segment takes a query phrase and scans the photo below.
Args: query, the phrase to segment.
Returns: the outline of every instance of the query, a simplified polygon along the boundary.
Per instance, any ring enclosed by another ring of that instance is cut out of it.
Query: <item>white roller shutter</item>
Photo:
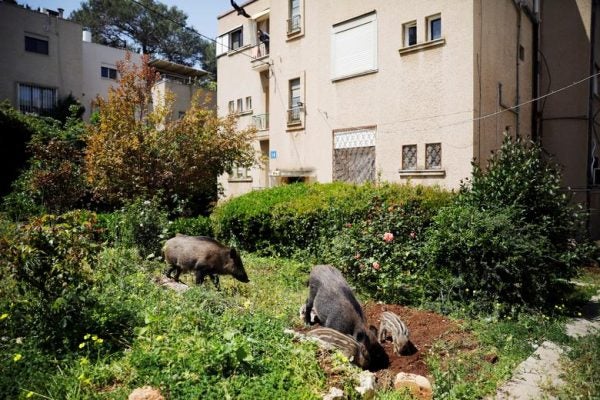
[[[225,34],[218,37],[217,36],[216,45],[216,55],[217,57],[227,52],[229,48],[229,34]]]
[[[377,70],[377,23],[376,12],[368,15],[335,25],[332,27],[332,79],[337,79],[362,73]]]

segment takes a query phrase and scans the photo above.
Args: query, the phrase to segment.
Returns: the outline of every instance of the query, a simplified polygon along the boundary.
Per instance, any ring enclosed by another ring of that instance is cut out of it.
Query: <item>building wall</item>
[[[377,175],[380,180],[397,182],[402,181],[457,187],[460,180],[470,175],[470,163],[473,152],[473,107],[474,101],[473,0],[423,2],[415,0],[403,2],[402,8],[393,2],[382,1],[366,2],[347,0],[342,7],[335,7],[333,3],[305,0],[302,5],[303,31],[299,37],[289,38],[286,33],[288,13],[287,2],[271,2],[270,7],[270,46],[268,92],[270,128],[268,137],[270,153],[276,152],[277,156],[269,160],[271,175],[302,174],[313,180],[329,183],[333,177],[333,135],[335,131],[367,126],[375,129]],[[331,80],[331,42],[333,25],[373,11],[377,14],[377,72],[342,80]],[[251,59],[239,53],[220,56],[218,63],[218,112],[227,113],[227,101],[249,94],[258,95],[263,91],[259,74],[251,68]],[[416,144],[418,148],[417,169],[424,170],[425,144],[442,142],[442,173],[429,176],[419,173],[400,176],[402,145]],[[418,45],[425,41],[426,17],[439,13],[442,17],[442,34],[445,43],[433,47],[419,46],[413,51],[402,52],[402,23],[417,20]],[[305,109],[303,129],[288,129],[286,122],[290,79],[300,78],[302,83],[302,99]],[[244,23],[244,18],[232,13],[219,18],[219,32],[224,33]],[[246,5],[246,11],[251,15],[269,7],[269,2],[260,0]],[[239,122],[241,128],[249,122],[249,116],[241,116]],[[241,192],[233,185],[229,185],[228,195]]]
[[[18,83],[24,83],[57,89],[57,99],[62,98],[70,94],[77,98],[81,96],[82,68],[82,52],[81,45],[82,29],[80,25],[55,16],[51,16],[0,1],[0,50],[3,60],[0,64],[0,100],[7,99],[18,109],[17,94]],[[26,32],[42,39],[48,40],[49,55],[41,54],[25,51],[25,38]]]
[[[600,181],[595,185],[588,181],[588,156],[600,157],[600,139],[596,114],[600,105],[599,96],[590,93],[599,80],[589,80],[547,98],[541,104],[540,141],[552,159],[559,164],[562,170],[564,185],[572,189],[575,195],[574,201],[590,208],[590,224],[591,232],[594,237],[600,237]],[[543,1],[541,9],[541,51],[544,57],[544,66],[541,70],[540,94],[545,94],[571,84],[600,71],[589,64],[592,57],[592,44],[594,48],[594,64],[600,66],[600,60],[598,16],[596,16],[595,39],[592,43],[592,0],[565,0],[561,2]],[[594,118],[590,124],[590,116]]]
[[[127,51],[123,49],[116,48],[89,42],[83,41],[81,45],[82,46],[83,72],[81,103],[85,106],[86,110],[83,118],[85,120],[89,119],[92,109],[92,103],[97,96],[108,99],[108,91],[111,86],[118,86],[118,81],[111,79],[101,77],[101,66],[117,69],[117,63],[125,59]],[[131,53],[132,60],[136,63],[141,63],[141,58],[139,54]]]
[[[491,153],[500,147],[505,134],[518,135],[528,138],[532,138],[532,115],[533,105],[530,103],[512,110],[508,109],[530,100],[534,97],[533,88],[533,64],[535,56],[533,45],[534,24],[523,8],[519,7],[511,0],[502,1],[492,0],[474,0],[474,14],[475,28],[473,33],[474,41],[474,85],[475,109],[473,158],[480,161],[483,167]],[[534,5],[528,4],[529,10]]]

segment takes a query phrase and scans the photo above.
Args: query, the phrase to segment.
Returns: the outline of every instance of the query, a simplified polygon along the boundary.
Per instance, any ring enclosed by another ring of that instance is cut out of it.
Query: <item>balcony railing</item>
[[[301,15],[294,15],[289,19],[287,21],[287,34],[290,35],[301,31]]]
[[[269,128],[269,114],[259,114],[261,115],[256,115],[252,117],[253,119],[253,123],[257,130],[260,131],[268,130]]]
[[[265,45],[265,43],[259,43],[253,48],[253,52],[252,56],[256,59],[268,56],[269,54],[269,50],[268,46]]]
[[[289,109],[288,108],[287,115],[287,124],[289,125],[293,125],[302,124],[302,120],[303,108],[302,106],[296,106]]]

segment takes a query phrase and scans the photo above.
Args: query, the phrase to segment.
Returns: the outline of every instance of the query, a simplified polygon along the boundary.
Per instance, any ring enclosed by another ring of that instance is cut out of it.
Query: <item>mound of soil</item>
[[[379,382],[385,382],[383,386],[391,386],[393,378],[400,372],[412,373],[432,378],[425,362],[434,343],[440,340],[447,342],[450,348],[457,348],[461,351],[471,350],[476,346],[476,342],[469,333],[462,331],[456,323],[444,316],[430,311],[415,309],[398,305],[375,303],[367,303],[362,306],[368,323],[379,329],[382,312],[387,311],[397,314],[408,327],[411,341],[414,346],[409,355],[396,355],[393,350],[393,343],[388,340],[381,344],[389,361],[386,367],[377,367],[373,369]],[[325,357],[320,360],[325,371],[331,372]],[[305,333],[318,326],[318,324],[311,327],[304,327],[298,330]],[[336,381],[335,374],[328,374],[331,381]]]
[[[433,344],[439,340],[464,343],[463,337],[466,333],[462,332],[456,323],[444,316],[430,311],[419,310],[397,305],[369,303],[363,306],[369,324],[379,328],[381,314],[385,311],[393,312],[399,316],[409,329],[411,341],[415,348],[411,355],[396,355],[393,350],[393,345],[391,341],[385,341],[382,345],[389,360],[387,368],[375,372],[378,377],[393,376],[400,372],[412,373],[429,377],[430,372],[425,364],[425,360]]]

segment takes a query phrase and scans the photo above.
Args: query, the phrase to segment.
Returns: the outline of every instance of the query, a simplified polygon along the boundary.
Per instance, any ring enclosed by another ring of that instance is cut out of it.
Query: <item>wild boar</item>
[[[174,271],[175,273],[174,279],[178,281],[180,273],[195,272],[195,284],[202,284],[206,275],[209,275],[215,286],[219,289],[219,275],[230,275],[242,282],[250,282],[238,252],[235,248],[230,248],[211,238],[203,236],[190,236],[178,234],[167,241],[163,247],[163,255],[167,264],[171,267],[166,274],[169,279]]]
[[[316,338],[327,347],[332,347],[340,351],[352,362],[364,369],[368,368],[370,361],[370,355],[366,348],[363,344],[358,342],[351,336],[330,328],[317,328],[308,332],[307,335]]]
[[[391,336],[393,344],[394,352],[399,355],[404,354],[409,350],[410,336],[409,330],[405,323],[401,320],[399,316],[391,312],[386,312],[382,313],[378,335],[378,339],[381,343],[389,336]]]
[[[329,265],[318,265],[312,268],[309,279],[309,293],[304,314],[305,322],[309,325],[313,308],[318,309],[317,316],[322,326],[350,335],[358,342],[364,345],[367,351],[371,352],[372,348],[378,344],[376,337],[377,329],[372,326],[367,329],[364,315],[361,307],[340,271]]]

